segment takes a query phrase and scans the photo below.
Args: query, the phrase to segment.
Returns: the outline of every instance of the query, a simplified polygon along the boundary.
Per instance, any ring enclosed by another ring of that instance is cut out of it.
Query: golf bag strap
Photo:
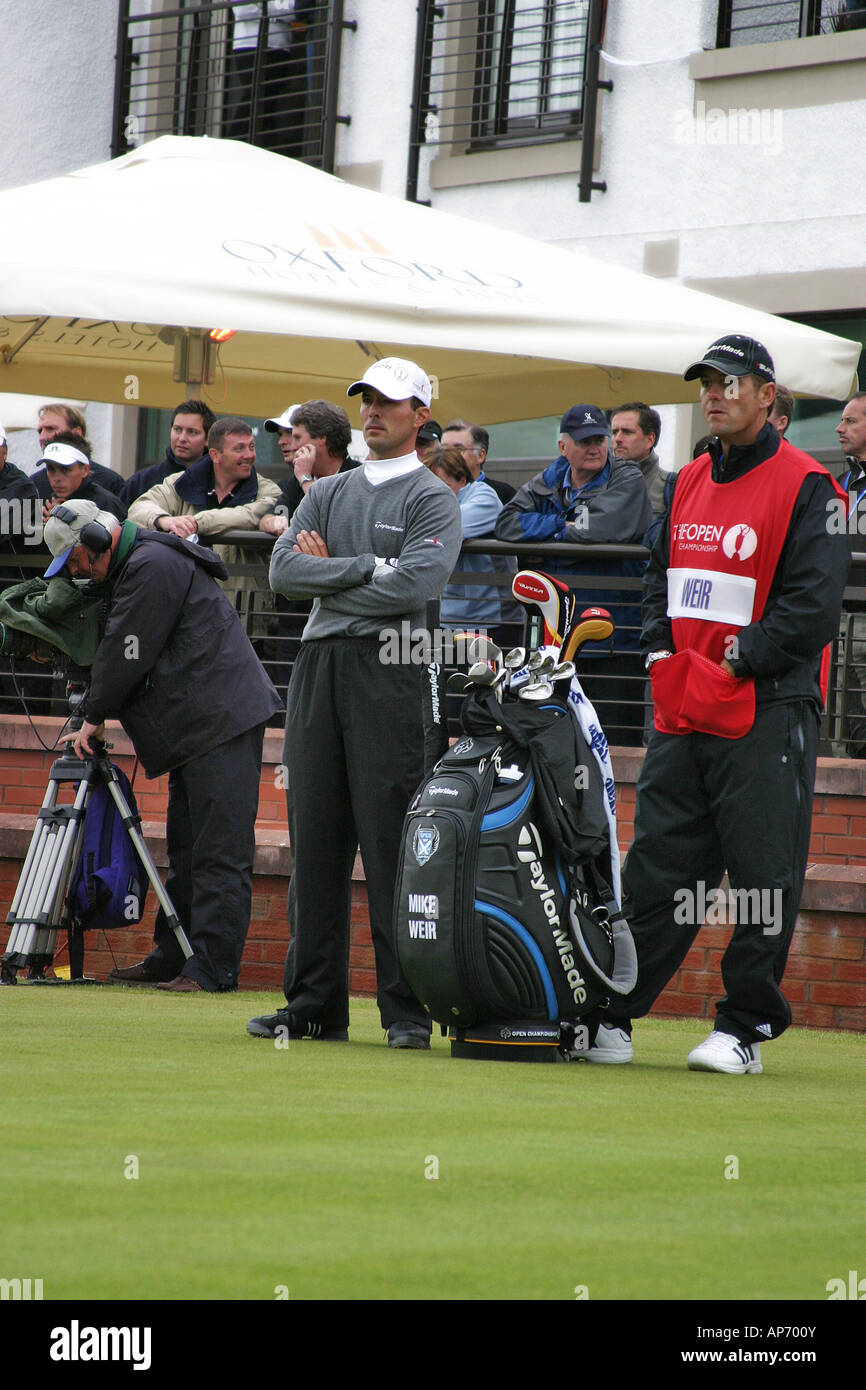
[[[625,995],[633,990],[637,981],[638,970],[636,948],[627,922],[614,897],[612,890],[594,864],[588,862],[584,871],[594,888],[596,897],[607,914],[610,927],[614,954],[613,968],[609,976],[599,967],[585,941],[579,916],[572,898],[569,915],[572,935],[593,974],[616,995]]]

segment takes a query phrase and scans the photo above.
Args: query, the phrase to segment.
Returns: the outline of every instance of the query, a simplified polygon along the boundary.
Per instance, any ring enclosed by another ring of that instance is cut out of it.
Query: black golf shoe
[[[255,1017],[247,1023],[247,1032],[253,1036],[269,1038],[273,1040],[286,1039],[290,1040],[313,1039],[328,1041],[348,1041],[348,1030],[327,1028],[318,1023],[301,1021],[287,1008],[283,1008],[271,1015]]]

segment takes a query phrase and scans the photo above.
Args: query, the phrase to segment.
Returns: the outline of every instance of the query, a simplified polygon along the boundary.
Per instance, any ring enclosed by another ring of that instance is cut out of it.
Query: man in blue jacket
[[[163,460],[138,471],[126,480],[122,494],[125,505],[129,508],[133,501],[166,478],[184,471],[202,458],[207,451],[207,439],[208,433],[216,418],[212,410],[200,399],[191,399],[181,403],[174,409],[170,430],[170,441]]]
[[[653,514],[641,471],[633,462],[613,459],[610,449],[610,427],[602,410],[593,404],[577,404],[562,416],[558,458],[521,488],[501,512],[494,533],[499,540],[517,542],[560,542],[575,546],[606,544],[640,544]],[[577,590],[580,607],[598,604],[609,609],[616,625],[614,655],[591,645],[584,649],[580,678],[586,694],[595,703],[612,743],[640,745],[643,737],[643,674],[639,653],[640,629],[640,584],[633,589],[597,587],[596,576],[641,577],[645,562],[635,559],[587,559],[577,552],[557,560],[545,555],[537,567],[563,577]],[[584,585],[574,572],[586,566],[591,579]]]

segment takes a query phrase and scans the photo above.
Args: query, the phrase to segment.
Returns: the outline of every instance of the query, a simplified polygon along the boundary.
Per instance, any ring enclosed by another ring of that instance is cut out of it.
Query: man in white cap
[[[234,991],[250,917],[251,886],[263,735],[267,721],[282,704],[256,657],[232,604],[214,580],[226,578],[225,565],[205,546],[193,545],[173,535],[144,531],[83,500],[58,505],[45,524],[44,539],[55,559],[45,574],[49,577],[65,569],[71,577],[104,582],[109,596],[105,632],[96,652],[75,751],[82,758],[92,751],[91,738],[104,738],[104,720],[116,717],[128,734],[148,778],[170,774],[166,827],[169,869],[166,886],[195,953],[187,962],[161,909],[157,914],[153,950],[143,962],[110,972],[110,979],[129,984],[155,984],[173,993]]]
[[[43,519],[47,520],[52,509],[57,503],[71,500],[92,502],[101,510],[109,512],[122,522],[126,517],[126,508],[120,497],[110,492],[94,481],[91,473],[89,457],[82,446],[84,442],[72,432],[62,432],[46,445],[39,461],[44,466],[51,495],[43,503]]]
[[[426,629],[427,603],[437,598],[455,566],[461,543],[460,512],[453,492],[425,468],[415,453],[417,432],[429,417],[430,379],[415,363],[391,357],[373,364],[346,394],[361,395],[361,420],[370,456],[359,468],[316,480],[272,551],[271,588],[287,597],[315,599],[289,686],[284,759],[288,769],[288,803],[296,905],[294,974],[288,983],[286,1007],[247,1024],[253,1036],[345,1039],[348,1035],[348,930],[352,868],[359,843],[365,871],[376,966],[379,1013],[391,1047],[429,1048],[430,1021],[399,972],[392,934],[392,907],[404,815],[424,772],[425,696],[429,699],[429,675],[424,663],[382,663],[383,634]]]
[[[279,430],[279,446],[291,473],[281,482],[279,499],[259,522],[259,529],[274,536],[282,534],[299,504],[316,479],[357,467],[357,461],[349,457],[348,451],[351,440],[351,425],[344,408],[324,400],[311,400],[303,404],[294,405],[278,419],[265,421],[265,430]],[[288,418],[291,422],[289,429],[279,422]]]

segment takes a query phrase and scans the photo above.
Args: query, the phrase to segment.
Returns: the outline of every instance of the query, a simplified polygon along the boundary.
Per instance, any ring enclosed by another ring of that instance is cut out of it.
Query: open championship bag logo
[[[434,826],[427,826],[421,825],[416,828],[413,839],[412,846],[418,864],[423,867],[438,850],[440,841],[439,830]]]

